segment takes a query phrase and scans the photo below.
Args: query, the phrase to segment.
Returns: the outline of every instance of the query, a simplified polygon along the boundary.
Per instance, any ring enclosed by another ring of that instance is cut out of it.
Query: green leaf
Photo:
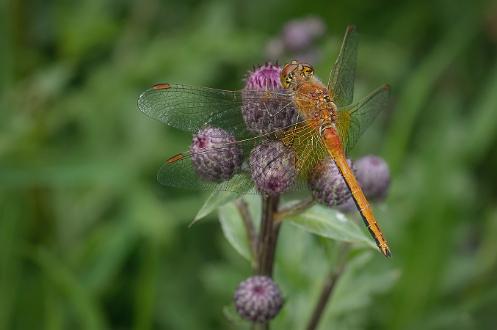
[[[296,226],[314,234],[340,241],[352,243],[362,243],[376,250],[377,249],[376,245],[365,232],[363,232],[357,224],[342,213],[332,209],[320,205],[316,205],[304,212],[294,216],[291,216],[288,220]]]
[[[229,203],[219,208],[219,218],[224,236],[239,254],[243,256],[247,260],[251,261],[251,257],[250,246],[245,228],[241,217],[235,204],[233,203]]]
[[[212,192],[203,205],[197,213],[194,219],[189,226],[191,226],[217,209],[221,206],[227,203],[240,197],[238,193],[227,191],[221,191],[217,190]]]

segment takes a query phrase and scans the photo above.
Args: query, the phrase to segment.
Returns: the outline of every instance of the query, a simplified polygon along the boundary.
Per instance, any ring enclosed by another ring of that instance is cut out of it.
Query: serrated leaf
[[[217,209],[221,206],[227,203],[240,197],[241,196],[237,193],[226,191],[219,191],[217,190],[212,192],[206,200],[203,205],[197,213],[194,219],[189,226],[191,226]]]
[[[219,208],[219,220],[221,224],[222,230],[225,237],[238,253],[251,262],[251,257],[250,246],[247,235],[242,219],[235,204],[233,203],[229,203]]]
[[[352,243],[362,243],[376,250],[377,248],[373,240],[370,239],[365,232],[363,232],[357,224],[342,213],[332,209],[320,205],[316,205],[302,213],[288,218],[288,221],[292,223],[298,227],[314,234],[340,241]]]

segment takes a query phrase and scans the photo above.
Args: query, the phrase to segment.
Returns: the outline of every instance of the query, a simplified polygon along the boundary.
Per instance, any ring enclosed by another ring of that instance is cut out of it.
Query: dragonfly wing
[[[240,194],[249,193],[258,193],[254,186],[251,177],[261,177],[274,175],[273,165],[279,163],[278,158],[287,159],[285,154],[272,154],[267,157],[260,157],[261,162],[257,168],[257,173],[250,173],[248,162],[249,156],[253,148],[261,144],[276,140],[281,142],[295,153],[297,177],[296,183],[287,190],[292,191],[302,191],[307,189],[306,179],[309,171],[322,159],[327,155],[318,133],[303,122],[299,122],[285,129],[269,134],[245,139],[236,142],[237,147],[242,150],[243,162],[240,168],[230,180],[219,183],[204,179],[197,169],[192,159],[200,154],[183,153],[173,156],[159,169],[158,180],[162,185],[199,190],[218,190],[235,192]],[[223,152],[222,148],[233,148],[233,144],[200,151],[202,156],[195,158],[210,159],[209,152],[213,156]],[[209,162],[204,160],[203,164]],[[268,176],[267,180],[272,180]]]
[[[242,103],[240,92],[228,91],[221,90],[202,87],[196,87],[185,85],[164,83],[166,84],[158,84],[142,93],[138,100],[138,107],[143,113],[168,125],[179,129],[191,132],[195,132],[209,124],[221,128],[230,129],[243,128],[243,119],[240,111],[241,101]]]
[[[283,111],[292,101],[289,94],[284,92],[267,90],[257,90],[230,91],[201,87],[195,87],[186,85],[165,83],[167,84],[158,84],[141,94],[138,100],[138,108],[147,115],[168,125],[185,131],[196,132],[207,125],[225,129],[233,133],[238,137],[246,137],[250,135],[247,130],[242,116],[241,107],[244,102],[264,110],[272,107],[276,104],[280,105]]]
[[[317,163],[327,156],[327,152],[318,131],[305,123],[304,123],[286,131],[286,135],[280,139],[285,145],[295,151],[297,158],[296,164],[299,177],[306,180],[310,171],[312,171]]]
[[[237,173],[229,180],[221,182],[216,182],[205,180],[198,174],[191,161],[191,158],[186,158],[175,162],[163,164],[157,175],[158,181],[163,185],[187,189],[211,191],[228,191],[243,194],[253,191],[254,192],[253,184],[248,174],[243,172]]]
[[[332,91],[334,102],[339,106],[346,106],[351,104],[353,100],[355,74],[357,58],[358,40],[358,34],[354,26],[348,26],[341,46],[339,54],[330,74],[328,85],[328,90]]]
[[[355,146],[359,138],[370,125],[379,113],[388,106],[390,89],[388,85],[385,85],[377,89],[355,104],[338,109],[337,114],[337,120],[336,125],[344,147],[345,151],[348,152]]]

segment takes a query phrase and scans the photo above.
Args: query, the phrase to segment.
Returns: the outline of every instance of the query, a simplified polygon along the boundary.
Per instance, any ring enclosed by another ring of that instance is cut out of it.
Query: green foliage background
[[[394,257],[387,261],[378,253],[363,253],[354,258],[329,307],[321,328],[352,329],[491,329],[497,324],[497,188],[497,6],[489,1],[343,1],[193,1],[123,0],[53,1],[29,0],[1,2],[0,46],[0,329],[105,329],[222,329],[237,328],[223,316],[223,306],[229,305],[235,285],[250,274],[250,265],[230,247],[214,214],[191,228],[186,227],[203,203],[205,194],[159,187],[154,173],[165,158],[186,148],[191,137],[148,119],[135,109],[138,94],[155,82],[166,81],[228,89],[241,89],[244,74],[253,64],[262,63],[265,44],[288,20],[318,14],[329,28],[319,47],[324,57],[316,65],[318,74],[326,78],[347,23],[355,23],[362,34],[359,52],[357,96],[386,81],[392,85],[394,106],[380,117],[356,148],[356,155],[375,153],[386,158],[392,169],[393,183],[389,197],[377,215],[391,244]],[[292,226],[284,226],[278,253],[276,276],[288,300],[273,328],[297,328],[304,324],[333,258],[326,255],[326,243]]]

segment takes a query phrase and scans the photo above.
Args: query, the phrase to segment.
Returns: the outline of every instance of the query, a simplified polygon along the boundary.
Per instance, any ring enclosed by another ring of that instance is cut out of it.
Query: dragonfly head
[[[314,69],[311,65],[303,63],[293,60],[293,61],[285,65],[281,71],[280,78],[282,86],[286,89],[295,87],[299,82],[306,81],[312,77],[314,73]]]

